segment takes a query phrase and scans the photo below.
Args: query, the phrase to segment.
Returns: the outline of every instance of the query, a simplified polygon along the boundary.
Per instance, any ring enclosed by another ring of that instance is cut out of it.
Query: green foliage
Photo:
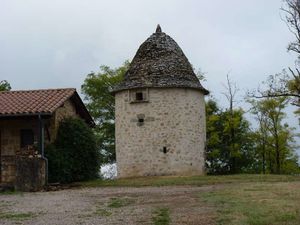
[[[262,166],[262,173],[295,173],[299,172],[299,168],[295,151],[294,128],[290,128],[288,124],[283,123],[283,120],[287,117],[283,110],[284,110],[288,103],[287,97],[279,97],[275,98],[266,98],[259,100],[251,100],[249,101],[252,105],[251,113],[254,114],[259,126],[256,131],[254,141],[258,157],[257,160]]]
[[[103,217],[108,217],[112,215],[112,212],[109,211],[105,209],[99,208],[95,211],[95,213],[93,214]]]
[[[56,140],[54,144],[47,146],[45,153],[48,159],[49,169],[49,182],[55,182],[68,183],[70,182],[87,180],[98,177],[98,173],[100,166],[100,159],[96,144],[94,133],[83,120],[75,118],[68,118],[61,121],[58,131]]]
[[[235,109],[231,112],[227,110],[220,109],[214,100],[211,99],[206,102],[206,113],[207,135],[207,150],[206,148],[207,169],[209,174],[223,174],[234,173],[249,172],[253,163],[253,159],[252,155],[253,153],[251,132],[249,128],[249,122],[244,117],[244,112],[240,109]],[[233,141],[231,135],[231,129],[234,129],[235,135]]]
[[[282,166],[282,168],[281,173],[284,174],[299,174],[300,172],[300,170],[298,162],[298,156],[296,155],[292,155],[294,156],[291,156],[283,161]]]
[[[112,69],[107,66],[100,66],[100,72],[96,73],[92,73],[88,74],[81,88],[87,102],[86,106],[94,119],[96,123],[96,128],[95,130],[98,144],[100,145],[101,152],[103,156],[103,163],[115,161],[115,137],[114,133],[115,127],[114,122],[115,116],[114,97],[111,93],[112,88],[117,84],[121,82],[127,69],[128,69],[129,63],[127,60],[120,68]]]
[[[169,209],[165,207],[163,208],[156,208],[158,209],[154,210],[152,220],[154,224],[155,225],[166,225],[170,224],[171,218],[170,220]]]
[[[118,208],[130,205],[131,204],[134,202],[134,199],[126,198],[111,198],[109,203],[108,206],[108,207],[113,208]]]
[[[0,91],[7,91],[11,90],[11,86],[10,85],[6,80],[2,80],[1,82],[0,80]]]
[[[30,219],[37,216],[37,215],[34,214],[30,212],[31,213],[25,213],[9,212],[0,212],[0,219],[4,219],[8,220],[19,221]]]

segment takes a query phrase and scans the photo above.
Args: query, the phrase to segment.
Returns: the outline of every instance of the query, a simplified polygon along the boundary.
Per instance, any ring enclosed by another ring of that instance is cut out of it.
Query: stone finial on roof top
[[[158,24],[156,29],[156,33],[161,33],[162,31],[162,30],[159,24]]]

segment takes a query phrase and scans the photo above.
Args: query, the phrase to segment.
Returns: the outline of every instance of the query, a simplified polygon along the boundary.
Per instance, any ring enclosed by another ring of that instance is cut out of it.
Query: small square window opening
[[[28,129],[25,129],[21,130],[20,134],[21,138],[21,148],[27,147],[27,146],[35,144],[34,143],[34,134],[32,130]]]
[[[144,100],[143,96],[144,98],[143,93],[144,92],[136,92],[136,99],[137,101],[141,101]]]

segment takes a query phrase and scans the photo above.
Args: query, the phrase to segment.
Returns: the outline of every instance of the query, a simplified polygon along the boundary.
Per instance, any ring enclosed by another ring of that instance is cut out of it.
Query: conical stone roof
[[[152,87],[177,87],[198,89],[205,94],[210,93],[204,88],[203,88],[195,74],[191,65],[181,49],[175,41],[169,36],[163,32],[161,30],[160,26],[158,25],[155,33],[152,34],[139,48],[128,69],[122,82],[114,88],[113,92],[130,89]]]

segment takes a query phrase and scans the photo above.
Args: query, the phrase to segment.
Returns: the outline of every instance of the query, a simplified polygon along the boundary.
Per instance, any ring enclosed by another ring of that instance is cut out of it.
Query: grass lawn
[[[290,224],[296,225],[300,224],[300,184],[297,182],[293,183],[283,182],[277,183],[252,183],[237,185],[231,185],[219,190],[199,194],[200,198],[204,200],[206,203],[211,204],[216,208],[217,216],[217,224],[244,225],[244,224],[255,225],[277,225]]]
[[[84,182],[76,183],[81,186],[86,187],[130,187],[159,186],[189,185],[196,186],[210,185],[221,184],[238,183],[243,183],[272,182],[285,182],[300,181],[300,176],[284,175],[250,175],[244,174],[242,175],[237,175],[215,176],[203,176],[181,177],[176,177],[172,176],[168,177],[144,177],[123,179],[109,180],[100,180],[100,179]]]
[[[199,200],[209,207],[214,207],[216,224],[229,225],[296,225],[300,225],[300,176],[272,175],[233,175],[231,176],[207,176],[185,177],[152,177],[129,179],[124,179],[108,181],[97,180],[81,183],[83,187],[112,187],[129,186],[133,187],[156,186],[176,186],[181,185],[202,186],[209,185],[213,187],[207,191],[199,193]],[[159,209],[162,211],[156,211],[155,215],[153,218],[154,224],[169,224],[168,211]]]

